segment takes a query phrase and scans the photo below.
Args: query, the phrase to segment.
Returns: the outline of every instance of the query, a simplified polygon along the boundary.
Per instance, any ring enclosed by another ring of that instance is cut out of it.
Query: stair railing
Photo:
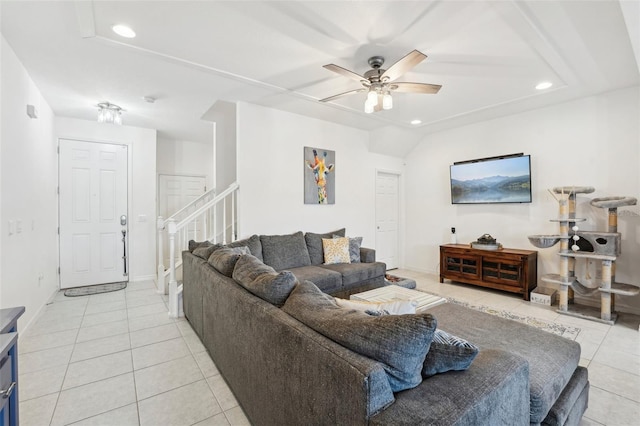
[[[169,294],[169,316],[175,318],[182,315],[181,304],[182,285],[178,286],[177,272],[181,272],[182,262],[181,253],[188,248],[188,241],[192,239],[198,241],[208,240],[214,243],[225,243],[237,240],[237,195],[239,188],[238,183],[234,183],[217,195],[205,194],[166,219],[159,217],[157,221],[158,237],[158,248],[157,289],[159,293]],[[164,264],[164,250],[165,236],[169,246],[168,269]]]

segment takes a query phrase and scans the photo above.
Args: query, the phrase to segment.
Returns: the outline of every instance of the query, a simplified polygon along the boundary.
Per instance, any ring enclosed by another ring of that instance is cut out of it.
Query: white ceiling
[[[565,1],[451,1],[42,1],[1,1],[1,31],[57,115],[95,120],[97,102],[108,101],[124,107],[123,123],[158,129],[161,138],[210,142],[213,126],[201,118],[218,101],[246,101],[386,134],[390,143],[395,133],[407,140],[427,133],[640,83],[640,8],[638,0]],[[398,80],[443,85],[437,95],[395,93],[393,110],[367,114],[363,113],[364,93],[323,104],[319,99],[360,87],[357,82],[323,69],[321,65],[333,63],[362,74],[369,69],[367,58],[381,54],[390,65],[415,48],[429,57]],[[125,39],[112,32],[111,25],[125,23],[138,33],[135,39]],[[374,144],[378,152],[401,155],[407,151],[377,138]],[[545,79],[555,84],[545,92],[536,91],[534,86]],[[152,105],[141,99],[146,95],[158,98]],[[419,127],[408,124],[413,119],[423,120]]]

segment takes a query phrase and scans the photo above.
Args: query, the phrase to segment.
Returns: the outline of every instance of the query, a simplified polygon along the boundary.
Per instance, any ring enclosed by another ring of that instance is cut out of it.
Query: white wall
[[[528,242],[527,235],[558,233],[557,225],[548,221],[557,215],[557,204],[547,190],[552,187],[570,185],[596,187],[593,194],[578,196],[578,216],[588,218],[587,222],[578,225],[584,230],[607,230],[607,211],[589,206],[590,198],[609,196],[632,196],[640,199],[640,89],[634,87],[429,135],[407,156],[406,179],[407,218],[406,267],[436,273],[439,260],[439,245],[449,241],[449,227],[456,226],[459,244],[470,242],[488,232],[506,247],[539,250],[538,275],[558,272],[558,248],[537,249]],[[477,205],[452,205],[450,201],[449,168],[452,162],[519,152],[531,155],[533,203],[529,204]],[[619,209],[619,230],[622,234],[622,254],[617,261],[617,281],[640,284],[640,206]],[[617,297],[616,304],[620,311],[629,310],[640,313],[640,297]],[[595,299],[582,302],[599,305]]]
[[[156,163],[156,130],[123,125],[121,126],[105,123],[69,118],[57,117],[55,121],[57,138],[85,140],[129,145],[129,165],[129,253],[130,281],[154,279],[156,270],[156,188],[157,184]]]
[[[157,143],[157,174],[179,175],[202,176],[206,177],[207,191],[213,187],[213,141],[206,143],[158,138]]]
[[[241,236],[255,234],[282,234],[297,231],[326,232],[345,226],[349,236],[363,236],[363,246],[375,248],[375,179],[376,169],[403,172],[402,159],[370,153],[368,148],[369,134],[364,131],[290,113],[245,103],[238,103],[237,158],[238,182],[240,186],[239,227]],[[305,170],[303,152],[305,146],[335,150],[336,201],[335,205],[305,205],[303,194],[303,174]]]
[[[214,122],[215,154],[215,183],[218,193],[223,191],[237,180],[237,107],[235,103],[223,101],[217,101],[206,115],[207,119]]]
[[[1,61],[0,85],[2,89],[0,123],[0,229],[0,308],[25,306],[26,310],[18,324],[21,331],[25,328],[58,288],[57,201],[57,158],[54,134],[54,114],[31,79],[11,48],[2,36],[0,41]],[[29,118],[26,113],[27,104],[33,104],[37,109],[40,116],[36,119]],[[9,220],[14,223],[21,222],[21,231],[9,236]]]

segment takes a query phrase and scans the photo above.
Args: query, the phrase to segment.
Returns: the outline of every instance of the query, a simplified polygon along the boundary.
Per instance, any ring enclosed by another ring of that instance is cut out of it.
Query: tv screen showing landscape
[[[474,161],[455,164],[450,167],[451,187],[451,198],[453,204],[515,203],[531,203],[531,188],[530,155]]]

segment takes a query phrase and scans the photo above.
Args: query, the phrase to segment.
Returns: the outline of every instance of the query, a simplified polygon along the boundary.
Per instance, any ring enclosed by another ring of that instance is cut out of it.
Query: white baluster
[[[227,230],[226,211],[226,195],[223,201],[223,221],[222,225],[223,229],[223,244],[227,244]]]
[[[157,280],[156,284],[157,288],[157,292],[161,294],[165,294],[167,290],[165,286],[165,271],[164,258],[163,235],[165,231],[163,216],[159,216],[157,220],[158,242],[158,247]]]
[[[168,219],[166,225],[169,237],[170,258],[169,275],[169,317],[174,318],[178,318],[179,308],[178,289],[175,272],[175,250],[176,224],[173,219]]]
[[[234,191],[231,195],[232,200],[231,201],[231,210],[232,208],[231,215],[231,238],[233,242],[237,239],[236,230],[236,192]]]

